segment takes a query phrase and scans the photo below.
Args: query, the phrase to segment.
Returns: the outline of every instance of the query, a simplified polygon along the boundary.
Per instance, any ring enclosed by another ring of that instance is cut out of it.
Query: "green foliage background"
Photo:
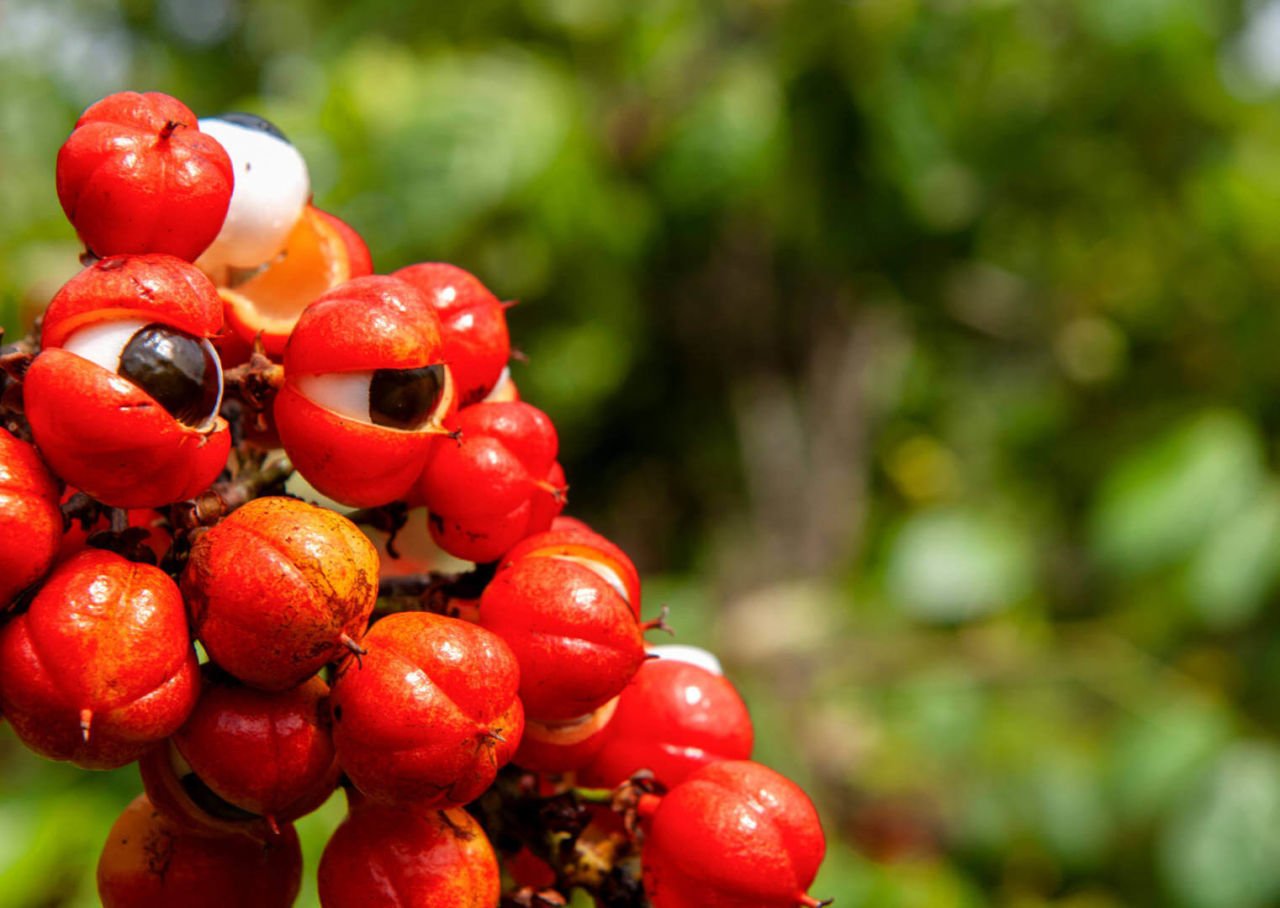
[[[820,806],[831,842],[815,893],[849,905],[1245,908],[1280,903],[1280,482],[1277,472],[1280,372],[1280,6],[1174,0],[649,0],[477,0],[468,4],[309,0],[6,0],[0,17],[0,323],[18,333],[76,267],[77,246],[53,194],[53,159],[80,108],[116,88],[167,90],[203,114],[243,108],[275,119],[309,159],[318,204],[349,220],[367,238],[380,272],[424,259],[458,262],[511,300],[521,392],[558,422],[574,511],[617,539],[643,567],[648,610],[668,602],[682,639],[716,646],[754,711],[760,758],[798,778]],[[0,900],[7,906],[93,905],[92,867],[109,823],[139,787],[133,770],[93,775],[39,761],[0,737]],[[303,822],[311,869],[340,805]]]

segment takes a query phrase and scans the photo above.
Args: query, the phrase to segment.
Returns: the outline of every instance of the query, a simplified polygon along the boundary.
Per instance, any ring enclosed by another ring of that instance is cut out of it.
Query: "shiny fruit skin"
[[[317,871],[321,908],[494,908],[500,897],[500,874],[494,850],[478,823],[461,808],[443,811],[418,807],[367,803],[353,809],[326,846]]]
[[[60,510],[58,484],[33,447],[0,427],[0,613],[9,607],[19,593],[42,577],[52,564],[61,543],[63,520]]]
[[[230,203],[234,179],[230,157],[215,139],[199,131],[195,115],[182,103],[163,93],[120,92],[102,99],[85,110],[58,154],[56,173],[57,195],[67,217],[90,252],[101,257],[125,253],[164,252],[192,262],[219,233]]]
[[[479,623],[504,638],[520,662],[520,696],[528,716],[541,721],[573,719],[599,708],[625,688],[645,658],[641,629],[628,603],[598,574],[579,564],[551,558],[527,557],[503,564],[481,596]]]
[[[173,737],[173,743],[194,773],[218,796],[237,807],[279,822],[291,821],[314,810],[328,798],[337,783],[338,773],[327,700],[329,688],[320,677],[312,677],[297,687],[282,692],[266,692],[243,686],[211,666],[206,666],[200,699],[185,723]]]
[[[553,521],[549,530],[525,538],[504,555],[503,562],[512,562],[524,557],[546,557],[578,562],[593,569],[613,585],[625,599],[638,619],[641,614],[641,586],[639,572],[627,554],[618,546],[579,521],[557,516]]]
[[[749,761],[724,761],[702,767],[664,795],[654,810],[641,854],[645,889],[653,908],[792,908],[812,902],[804,895],[814,879],[825,852],[825,838],[814,805],[797,785],[769,768]]]
[[[387,801],[413,801],[423,807],[454,807],[473,801],[492,784],[498,770],[512,758],[524,728],[523,708],[516,695],[519,683],[517,660],[504,642],[492,633],[468,622],[424,612],[405,612],[391,615],[377,622],[360,642],[367,652],[359,663],[348,660],[334,684],[331,700],[334,740],[341,767],[356,787],[369,798]]]
[[[283,827],[280,835],[265,843],[247,836],[201,832],[182,826],[154,807],[142,793],[124,810],[110,831],[97,867],[97,886],[103,908],[286,908],[294,903],[301,885],[302,855],[297,835],[292,826]]]
[[[203,643],[212,661],[242,682],[264,690],[283,690],[304,682],[326,664],[347,654],[344,635],[354,642],[363,634],[378,593],[378,557],[375,547],[349,520],[332,511],[284,497],[265,497],[249,502],[195,540],[181,583],[191,612],[193,633]]]
[[[703,765],[720,760],[749,760],[755,738],[747,708],[729,680],[691,663],[659,658],[646,661],[620,697],[618,708],[604,734],[598,752],[580,774],[581,783],[595,787],[616,787],[641,769],[651,770],[661,784],[672,788]]]
[[[617,708],[619,698],[615,697],[602,706],[585,715],[564,721],[545,722],[533,719],[526,719],[525,732],[521,739],[520,746],[512,760],[519,767],[536,773],[561,773],[578,770],[590,763],[604,744],[607,732]]]
[[[113,553],[90,549],[57,566],[32,601],[29,609],[0,628],[0,708],[26,746],[51,759],[69,760],[85,768],[102,769],[125,765],[179,728],[195,705],[199,689],[199,673],[180,593],[170,578],[156,567],[130,562]],[[86,721],[89,731],[86,741],[81,722]]]

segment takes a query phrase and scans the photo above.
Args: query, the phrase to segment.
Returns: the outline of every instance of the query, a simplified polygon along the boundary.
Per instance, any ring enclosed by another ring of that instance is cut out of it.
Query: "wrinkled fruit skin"
[[[322,908],[494,908],[501,892],[499,870],[494,851],[479,824],[461,809],[442,811],[411,806],[367,804],[354,808],[326,846],[318,870],[319,895]]]
[[[460,405],[464,407],[482,401],[495,386],[510,357],[510,339],[503,305],[475,276],[456,266],[445,263],[421,263],[401,269],[391,275],[411,284],[420,290],[439,315],[442,327],[445,360],[449,363],[457,385]]]
[[[671,790],[658,804],[642,852],[644,886],[653,908],[792,908],[816,903],[806,895],[825,853],[825,839],[817,813],[807,796],[795,784],[767,767],[748,761],[723,761],[703,767]]]
[[[434,440],[443,430],[440,425],[453,403],[452,383],[444,366],[445,386],[434,412],[423,425],[410,431],[393,428],[331,410],[325,401],[308,396],[308,379],[345,373],[352,377],[377,370],[413,370],[444,362],[438,319],[417,290],[403,282],[385,276],[369,276],[348,282],[320,297],[303,311],[284,351],[285,384],[274,403],[274,422],[282,443],[296,469],[321,493],[352,507],[373,507],[404,497],[422,470]]]
[[[220,798],[239,808],[283,823],[311,812],[328,798],[337,783],[338,771],[330,727],[327,685],[317,676],[294,688],[280,692],[265,692],[244,686],[206,665],[201,696],[189,719],[173,737],[174,746],[195,774]]]
[[[297,836],[292,826],[283,827],[281,835],[266,843],[241,835],[202,834],[177,824],[151,805],[144,793],[131,803],[113,825],[97,867],[97,885],[103,908],[272,908],[287,908],[295,902],[301,883],[302,856]]]
[[[641,629],[629,604],[604,578],[583,564],[550,557],[526,557],[504,563],[481,596],[479,624],[504,638],[520,663],[520,696],[528,716],[541,721],[571,719],[593,711],[623,691],[645,658]]]
[[[56,567],[26,611],[0,628],[0,709],[27,746],[50,759],[69,760],[85,768],[102,769],[124,766],[179,728],[194,706],[199,692],[199,673],[180,593],[168,576],[155,567],[130,562],[110,552],[89,549]],[[87,742],[80,724],[87,719],[90,729]]]
[[[249,502],[202,535],[194,544],[182,580],[195,634],[217,665],[246,684],[265,690],[284,690],[299,684],[347,652],[342,636],[357,640],[363,634],[378,594],[378,557],[374,545],[348,520],[335,512],[292,499],[270,496]]]
[[[85,246],[98,257],[127,253],[164,252],[192,262],[219,233],[230,203],[234,179],[230,157],[215,139],[199,131],[195,115],[182,103],[163,93],[120,92],[102,99],[85,110],[57,156],[56,189],[62,208]]]
[[[200,429],[177,421],[151,394],[119,374],[61,348],[78,330],[111,321],[138,320],[166,325],[203,339],[214,335],[221,327],[221,302],[212,284],[196,268],[169,255],[150,255],[107,258],[83,270],[59,290],[46,313],[42,331],[42,349],[24,376],[23,390],[26,414],[37,446],[55,474],[105,504],[125,508],[157,507],[193,497],[211,484],[225,466],[230,448],[230,426],[219,416]]]
[[[409,612],[390,615],[376,623],[360,643],[367,651],[360,664],[350,659],[334,684],[331,700],[338,762],[360,792],[373,799],[417,802],[420,806],[451,807],[469,803],[485,791],[518,747],[524,725],[523,710],[517,695],[519,679],[516,659],[502,639],[480,627],[459,620],[424,612]]]
[[[0,612],[9,607],[19,593],[46,573],[59,549],[63,528],[57,484],[33,446],[16,438],[0,427]]]

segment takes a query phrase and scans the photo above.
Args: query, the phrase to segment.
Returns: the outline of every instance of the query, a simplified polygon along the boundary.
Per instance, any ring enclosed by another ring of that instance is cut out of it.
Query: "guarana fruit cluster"
[[[567,489],[551,419],[519,396],[510,376],[506,307],[474,276],[450,264],[424,263],[376,276],[367,247],[347,224],[312,205],[305,161],[274,125],[245,113],[202,119],[165,94],[120,92],[85,110],[56,159],[57,196],[86,250],[82,269],[55,294],[32,336],[0,351],[0,714],[30,750],[92,770],[139,764],[143,791],[115,822],[98,864],[99,895],[108,908],[293,904],[303,871],[294,822],[344,787],[350,808],[318,865],[319,898],[325,907],[556,905],[581,886],[602,906],[782,908],[823,904],[807,894],[826,847],[814,805],[791,781],[750,760],[754,733],[744,703],[710,654],[687,647],[645,647],[640,578],[625,552],[578,520],[562,515]],[[432,573],[394,548],[394,530],[424,518],[438,547],[476,567],[457,574]],[[294,470],[319,493],[311,504],[283,489]]]

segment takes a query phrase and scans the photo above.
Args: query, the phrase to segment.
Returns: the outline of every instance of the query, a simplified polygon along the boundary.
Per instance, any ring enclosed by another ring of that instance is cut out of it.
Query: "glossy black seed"
[[[180,776],[180,783],[184,791],[194,804],[213,818],[228,821],[242,821],[260,819],[259,815],[243,809],[225,800],[218,795],[193,773],[188,773]]]
[[[370,384],[369,398],[371,419],[374,424],[404,430],[418,429],[435,410],[444,388],[445,372],[442,363],[420,368],[401,370],[385,369],[375,371]]]
[[[292,144],[281,130],[272,122],[257,115],[241,112],[229,112],[217,116],[213,118],[254,130],[269,134],[287,143]]]
[[[148,393],[176,419],[189,425],[198,426],[214,415],[220,389],[218,369],[208,345],[193,336],[164,325],[152,324],[137,331],[123,349],[117,372]]]

